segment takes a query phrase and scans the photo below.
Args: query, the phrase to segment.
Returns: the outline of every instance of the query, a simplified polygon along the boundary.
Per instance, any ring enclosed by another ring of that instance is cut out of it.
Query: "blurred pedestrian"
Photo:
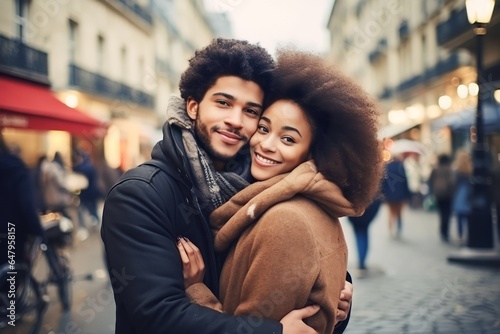
[[[70,217],[67,211],[68,207],[71,203],[73,194],[66,188],[66,180],[67,172],[60,156],[60,153],[56,152],[52,161],[46,159],[42,159],[40,167],[40,178],[39,183],[43,197],[43,202],[45,211],[50,211],[59,212],[69,219]]]
[[[96,226],[99,225],[100,220],[97,208],[98,200],[103,197],[99,188],[98,179],[98,174],[97,170],[93,164],[88,153],[80,149],[75,155],[74,167],[73,168],[75,172],[80,173],[86,177],[88,181],[88,186],[80,191],[80,200],[81,206],[83,206],[90,215],[92,220],[92,224]],[[80,222],[81,226],[79,227],[83,228],[83,222]]]
[[[422,176],[421,168],[419,163],[420,155],[418,154],[411,154],[405,158],[403,162],[405,170],[407,175],[408,181],[408,187],[410,192],[409,199],[409,207],[413,209],[417,209],[422,207],[423,201],[421,190]]]
[[[439,214],[440,220],[440,236],[443,241],[447,242],[449,238],[449,224],[451,216],[452,206],[452,202],[455,186],[455,177],[451,165],[451,158],[447,155],[443,154],[438,157],[438,164],[432,171],[429,180],[429,187],[430,193],[434,196]]]
[[[463,242],[465,238],[464,231],[467,227],[468,221],[468,217],[471,211],[471,204],[470,206],[472,192],[471,179],[473,168],[470,156],[467,150],[461,149],[457,151],[452,167],[455,173],[455,191],[453,199],[452,210],[456,215],[457,219],[457,230],[460,241]]]
[[[118,180],[123,173],[120,168],[113,168],[108,164],[104,158],[96,164],[96,168],[98,176],[98,183],[99,191],[104,198],[108,192],[112,187]]]
[[[372,204],[366,208],[365,212],[361,216],[355,217],[347,217],[352,226],[354,230],[358,256],[358,269],[357,274],[358,278],[365,277],[367,273],[366,260],[369,248],[369,236],[368,231],[370,223],[373,221],[378,212],[381,205],[381,199],[375,199]]]
[[[0,265],[12,259],[19,263],[24,260],[25,244],[30,235],[42,236],[43,232],[35,202],[35,194],[34,185],[29,170],[21,159],[17,156],[9,151],[3,140],[2,136],[0,131],[0,243]],[[12,245],[15,247],[10,254],[15,254],[15,258],[9,257],[8,246]]]
[[[410,193],[407,176],[403,162],[403,156],[399,155],[396,156],[386,164],[386,169],[382,184],[382,193],[384,202],[387,203],[389,211],[389,232],[391,236],[400,238],[402,230],[402,210],[405,203],[410,199]]]
[[[33,177],[33,181],[35,192],[35,200],[37,209],[41,213],[46,213],[47,209],[44,198],[44,194],[42,182],[42,167],[43,163],[47,160],[47,156],[44,154],[39,156],[37,163],[32,173]]]

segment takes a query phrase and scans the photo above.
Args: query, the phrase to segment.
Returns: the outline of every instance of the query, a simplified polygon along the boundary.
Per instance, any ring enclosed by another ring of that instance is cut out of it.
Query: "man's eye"
[[[229,106],[229,103],[227,101],[221,100],[217,100],[216,103],[217,103],[224,106]]]
[[[247,109],[247,112],[253,115],[260,116],[260,114],[258,110],[252,109]]]

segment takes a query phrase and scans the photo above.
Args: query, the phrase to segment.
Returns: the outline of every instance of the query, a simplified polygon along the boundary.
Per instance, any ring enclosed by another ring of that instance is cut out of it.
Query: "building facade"
[[[180,74],[186,68],[188,59],[194,54],[194,50],[209,43],[216,34],[229,33],[229,24],[222,33],[219,26],[216,30],[211,23],[211,14],[207,13],[201,0],[85,0],[7,0],[0,3],[0,34],[1,40],[0,75],[42,85],[51,90],[59,100],[69,107],[73,108],[106,125],[107,130],[100,134],[79,136],[67,131],[37,131],[3,124],[6,139],[20,147],[23,157],[29,165],[33,165],[38,154],[62,151],[69,163],[72,150],[82,142],[95,151],[95,155],[105,159],[112,166],[127,170],[148,158],[152,146],[159,138],[160,129],[166,117],[165,112],[169,95],[177,93]],[[33,59],[35,52],[24,54],[24,65],[9,61],[13,54],[19,55],[18,50],[29,48],[43,55],[42,60]]]
[[[406,138],[423,142],[431,152],[452,154],[460,147],[469,147],[474,140],[474,118],[478,92],[473,28],[466,19],[465,0],[360,0],[354,1],[336,0],[328,22],[331,39],[331,45],[328,57],[356,78],[367,91],[377,98],[383,112],[381,138]],[[484,72],[482,80],[486,82],[485,124],[488,130],[488,138],[493,158],[498,157],[499,148],[497,135],[500,131],[500,113],[498,91],[500,83],[500,6],[497,2],[486,37],[484,52]]]

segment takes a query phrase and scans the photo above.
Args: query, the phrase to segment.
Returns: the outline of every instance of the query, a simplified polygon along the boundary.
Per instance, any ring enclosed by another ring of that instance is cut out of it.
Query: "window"
[[[127,75],[127,70],[128,66],[127,65],[127,50],[125,46],[124,45],[121,49],[120,54],[121,62],[121,66],[122,82],[126,83],[127,81],[128,73]]]
[[[138,67],[139,65],[139,87],[142,87],[145,79],[145,67],[144,60],[141,56],[139,59]]]
[[[401,42],[400,46],[399,55],[399,61],[400,71],[399,69],[400,82],[402,82],[409,79],[411,75],[411,67],[412,65],[411,58],[409,40],[404,40],[406,41]]]
[[[98,36],[97,45],[97,68],[99,73],[103,73],[104,67],[104,62],[105,42],[104,37],[101,35]]]
[[[69,43],[68,42],[69,50],[69,60],[71,63],[75,63],[76,57],[77,51],[78,53],[77,47],[78,45],[77,41],[78,29],[78,25],[75,21],[69,20],[69,37],[68,35]]]
[[[24,41],[25,37],[25,33],[27,22],[27,16],[28,6],[26,1],[24,0],[16,0],[15,3],[15,7],[14,22],[16,26],[16,34],[17,38],[21,41]]]
[[[422,68],[422,72],[424,72],[426,70],[427,66],[427,57],[428,59],[427,52],[427,39],[424,31],[422,34],[421,41],[421,50]]]

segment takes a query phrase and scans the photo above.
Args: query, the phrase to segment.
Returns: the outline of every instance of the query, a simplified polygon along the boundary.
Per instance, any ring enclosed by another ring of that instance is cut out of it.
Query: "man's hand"
[[[312,305],[301,309],[294,310],[289,313],[284,317],[282,318],[280,322],[283,326],[283,334],[319,334],[312,328],[306,325],[303,321],[303,319],[310,317],[318,312],[320,308],[318,305]]]
[[[353,291],[353,286],[350,282],[346,281],[345,284],[344,288],[341,292],[340,299],[338,304],[338,308],[336,318],[337,322],[346,320],[350,309],[352,299]]]

